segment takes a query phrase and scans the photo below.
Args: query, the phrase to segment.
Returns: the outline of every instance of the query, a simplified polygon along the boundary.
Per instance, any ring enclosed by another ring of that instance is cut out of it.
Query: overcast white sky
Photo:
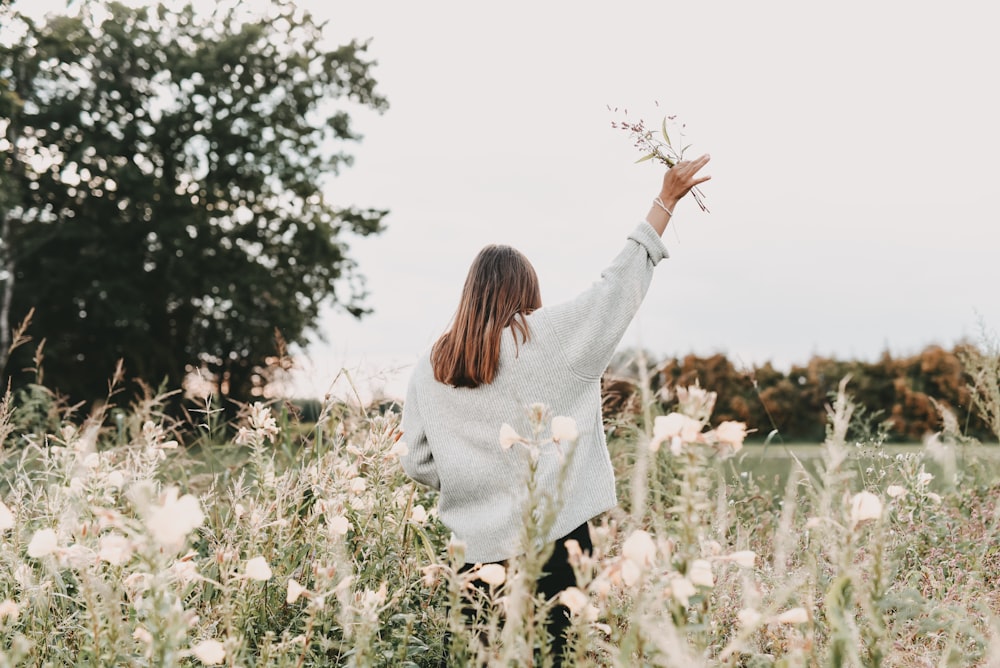
[[[368,281],[374,313],[359,323],[330,309],[319,327],[326,340],[308,348],[295,387],[299,395],[323,395],[340,368],[350,368],[360,384],[402,394],[410,364],[444,330],[453,314],[469,262],[485,243],[515,245],[531,259],[540,277],[544,302],[567,299],[590,284],[619,249],[658,191],[661,170],[641,163],[624,135],[611,129],[607,105],[625,107],[655,125],[666,112],[685,121],[692,155],[709,151],[712,181],[703,187],[712,214],[685,200],[665,238],[672,257],[660,265],[640,314],[623,341],[665,355],[724,353],[745,364],[805,362],[813,354],[874,358],[885,349],[899,356],[977,336],[979,314],[990,328],[1000,331],[1000,197],[1000,97],[997,93],[1000,5],[984,2],[844,1],[820,4],[783,0],[708,2],[412,2],[301,1],[331,22],[332,36],[370,38],[376,77],[392,108],[383,115],[363,114],[356,119],[365,140],[354,149],[356,163],[335,181],[330,196],[338,203],[390,208],[385,234],[352,243],[352,251]]]

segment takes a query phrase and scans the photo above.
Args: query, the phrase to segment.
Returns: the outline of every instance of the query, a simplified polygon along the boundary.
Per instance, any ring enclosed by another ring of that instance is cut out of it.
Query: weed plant
[[[828,434],[815,464],[789,457],[784,485],[776,488],[740,471],[749,456],[739,424],[710,422],[715,395],[699,386],[678,391],[672,413],[654,416],[652,396],[642,396],[643,412],[629,424],[616,424],[610,446],[619,486],[620,506],[592,522],[593,552],[570,549],[579,584],[551,601],[536,595],[534,585],[550,549],[543,539],[560,503],[558,481],[551,490],[539,483],[535,465],[540,448],[558,447],[562,458],[573,457],[575,425],[538,404],[527,407],[533,428],[528,436],[498,430],[497,446],[523,450],[525,508],[521,558],[463,571],[463,547],[436,518],[435,494],[408,481],[397,461],[406,448],[395,414],[374,414],[327,400],[316,423],[300,424],[281,404],[245,406],[230,441],[211,397],[189,410],[187,423],[172,421],[162,409],[168,394],[151,390],[128,409],[112,407],[114,396],[84,419],[76,409],[58,405],[40,384],[28,393],[0,400],[0,666],[321,666],[552,665],[544,621],[551,606],[565,605],[572,615],[567,664],[582,666],[1000,666],[1000,483],[974,457],[952,416],[919,453],[893,455],[882,450],[876,432],[858,440],[850,428],[858,412],[844,383],[831,402]],[[980,403],[989,416],[1000,414],[995,365],[983,364]],[[470,624],[460,610],[470,603],[479,612]]]

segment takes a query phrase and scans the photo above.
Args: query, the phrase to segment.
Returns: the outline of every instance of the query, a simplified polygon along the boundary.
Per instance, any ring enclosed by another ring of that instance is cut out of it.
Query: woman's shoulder
[[[433,367],[431,361],[431,350],[427,349],[420,354],[416,359],[413,364],[408,385],[410,390],[424,386],[435,381]]]
[[[433,371],[431,361],[431,350],[427,349],[420,354],[416,359],[413,365],[413,376],[415,377],[420,376],[425,377],[429,375],[433,376]]]
[[[534,325],[537,323],[545,323],[549,314],[553,307],[553,305],[544,305],[524,315],[524,317],[529,326]]]
[[[537,337],[542,340],[546,340],[552,335],[551,324],[551,313],[560,307],[557,303],[552,305],[544,305],[533,311],[525,316],[525,320],[528,326],[531,338],[535,339]]]

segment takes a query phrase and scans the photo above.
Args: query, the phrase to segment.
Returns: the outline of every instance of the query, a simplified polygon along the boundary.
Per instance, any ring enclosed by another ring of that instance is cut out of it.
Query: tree
[[[116,3],[80,3],[75,14],[53,17],[41,26],[20,14],[5,22],[0,47],[1,99],[18,102],[0,106],[0,146],[7,205],[0,210],[5,226],[3,240],[12,295],[4,328],[36,306],[32,336],[46,339],[46,383],[81,400],[100,396],[119,357],[132,377],[179,386],[187,369],[203,367],[214,375],[225,394],[246,398],[266,357],[273,354],[276,328],[287,343],[306,344],[323,304],[331,301],[358,317],[366,313],[364,283],[349,255],[344,236],[378,234],[385,210],[334,207],[323,194],[326,182],[351,161],[344,145],[357,139],[347,111],[366,107],[381,111],[387,106],[371,75],[364,42],[331,48],[324,44],[321,23],[291,3],[276,1],[255,15],[236,2],[218,4],[209,16],[188,7],[130,7]]]

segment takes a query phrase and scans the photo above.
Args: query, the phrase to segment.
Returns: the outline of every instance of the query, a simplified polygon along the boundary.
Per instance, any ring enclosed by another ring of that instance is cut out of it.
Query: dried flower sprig
[[[654,159],[668,167],[672,167],[683,159],[685,151],[689,148],[691,144],[683,145],[678,149],[674,146],[668,132],[668,121],[673,124],[676,120],[675,114],[663,117],[659,134],[648,128],[642,118],[634,121],[627,118],[611,122],[611,128],[620,129],[628,133],[633,142],[634,146],[644,154],[636,163],[643,162]],[[694,199],[702,211],[710,212],[704,202],[704,194],[696,187],[691,190]],[[677,132],[683,143],[685,124],[681,124]],[[608,107],[613,113],[617,113],[619,109]],[[628,111],[623,109],[623,115],[627,117]]]

